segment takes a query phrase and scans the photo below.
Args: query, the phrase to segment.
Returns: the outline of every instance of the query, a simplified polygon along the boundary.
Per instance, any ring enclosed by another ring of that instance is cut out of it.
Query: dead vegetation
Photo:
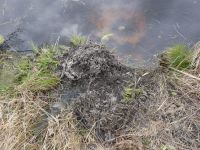
[[[106,149],[110,150],[196,150],[200,149],[200,90],[198,63],[198,53],[194,59],[195,68],[190,68],[186,71],[181,71],[176,68],[172,71],[172,66],[164,66],[151,71],[134,69],[131,69],[119,63],[111,53],[107,51],[106,47],[89,42],[87,44],[70,48],[68,52],[57,57],[60,62],[56,74],[61,76],[61,81],[58,87],[49,91],[41,92],[37,90],[32,91],[28,90],[21,91],[20,95],[10,97],[4,94],[0,99],[0,149],[5,150],[34,150],[38,149],[45,150],[80,150],[102,150]],[[40,63],[41,68],[48,66],[48,59],[42,59],[44,63]],[[195,50],[196,52],[198,47],[196,44]]]

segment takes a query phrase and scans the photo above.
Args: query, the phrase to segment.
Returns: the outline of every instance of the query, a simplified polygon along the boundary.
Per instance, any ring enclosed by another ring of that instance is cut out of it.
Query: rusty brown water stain
[[[113,33],[113,39],[119,44],[130,44],[135,45],[139,43],[145,35],[145,18],[144,14],[140,12],[128,11],[123,11],[119,8],[120,9],[111,9],[103,10],[101,15],[97,17],[98,16],[91,16],[90,21],[93,23],[91,24],[95,24],[97,30],[98,30],[97,34],[98,36],[102,36],[103,34],[112,33],[112,28],[115,23],[119,20],[122,19],[130,24],[135,27],[134,31],[128,31],[132,33],[128,35],[118,35],[115,33]]]

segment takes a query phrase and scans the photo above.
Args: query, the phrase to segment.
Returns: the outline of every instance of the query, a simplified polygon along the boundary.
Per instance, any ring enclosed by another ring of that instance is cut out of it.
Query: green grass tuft
[[[37,72],[33,73],[30,73],[24,78],[23,79],[22,85],[21,83],[18,87],[18,89],[21,91],[25,91],[27,90],[33,92],[37,92],[46,91],[51,89],[55,87],[59,82],[60,81],[58,77],[51,72],[47,73],[49,72]]]
[[[78,46],[82,45],[86,43],[86,38],[83,36],[79,36],[81,35],[74,34],[74,36],[73,34],[70,40],[70,41],[74,46]]]
[[[127,87],[124,89],[123,98],[125,103],[127,103],[131,102],[131,101],[133,97],[133,88],[129,87]]]
[[[49,47],[50,48],[46,47],[48,48],[43,48],[39,54],[39,55],[36,60],[36,65],[38,68],[39,69],[46,70],[50,69],[51,70],[56,68],[58,64],[58,62],[55,58],[56,54],[56,52],[53,48]]]
[[[166,55],[167,53],[167,58],[169,62],[170,66],[180,70],[187,69],[191,66],[192,60],[192,53],[190,49],[185,45],[181,44],[178,44],[168,49]]]
[[[0,72],[0,94],[5,93],[11,93],[14,89],[16,92],[29,91],[34,92],[45,91],[49,90],[55,87],[60,81],[59,77],[55,75],[55,71],[59,63],[57,60],[57,56],[61,54],[60,49],[61,48],[53,46],[49,46],[37,50],[37,54],[35,54],[33,58],[31,58],[27,56],[19,56],[15,58],[12,56],[8,56],[12,58],[10,59],[2,59],[1,63]]]
[[[22,60],[19,64],[20,72],[21,72],[17,79],[20,84],[19,83],[18,88],[21,92],[21,90],[27,90],[33,92],[45,91],[53,88],[58,84],[60,80],[59,79],[54,73],[56,68],[59,63],[56,59],[57,54],[59,50],[59,48],[51,46],[47,46],[49,47],[46,47],[39,49],[34,61],[30,62],[29,59],[22,59]]]

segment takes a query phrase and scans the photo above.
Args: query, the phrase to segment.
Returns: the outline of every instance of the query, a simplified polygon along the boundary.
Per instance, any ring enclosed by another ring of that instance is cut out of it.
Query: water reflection
[[[109,42],[110,46],[116,48],[117,52],[121,59],[130,58],[128,62],[142,62],[145,60],[150,59],[153,55],[166,47],[178,42],[190,44],[197,42],[200,36],[199,26],[200,24],[200,2],[196,0],[116,0],[47,0],[0,0],[0,33],[7,37],[9,39],[8,43],[13,49],[22,50],[30,49],[31,42],[37,43],[39,45],[43,43],[55,43],[58,37],[60,37],[60,43],[66,43],[67,39],[74,33],[80,33],[95,39],[100,39],[103,35],[111,33],[113,36]],[[14,31],[15,35],[17,30],[17,36],[12,36]]]

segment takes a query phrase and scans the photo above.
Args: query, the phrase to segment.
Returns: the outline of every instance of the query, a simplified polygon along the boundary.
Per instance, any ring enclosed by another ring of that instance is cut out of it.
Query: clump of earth
[[[120,63],[115,57],[105,46],[97,44],[91,42],[83,46],[72,48],[61,58],[61,66],[58,68],[62,78],[62,85],[57,92],[62,95],[63,95],[60,102],[60,106],[57,101],[53,106],[54,110],[57,107],[63,106],[63,104],[68,105],[73,105],[73,110],[74,114],[81,123],[84,128],[91,128],[95,125],[94,129],[97,137],[101,140],[106,141],[118,135],[121,131],[126,129],[128,124],[132,122],[133,117],[136,113],[136,109],[132,106],[128,104],[124,101],[124,89],[131,84],[135,82],[136,74],[135,69],[132,69]]]

